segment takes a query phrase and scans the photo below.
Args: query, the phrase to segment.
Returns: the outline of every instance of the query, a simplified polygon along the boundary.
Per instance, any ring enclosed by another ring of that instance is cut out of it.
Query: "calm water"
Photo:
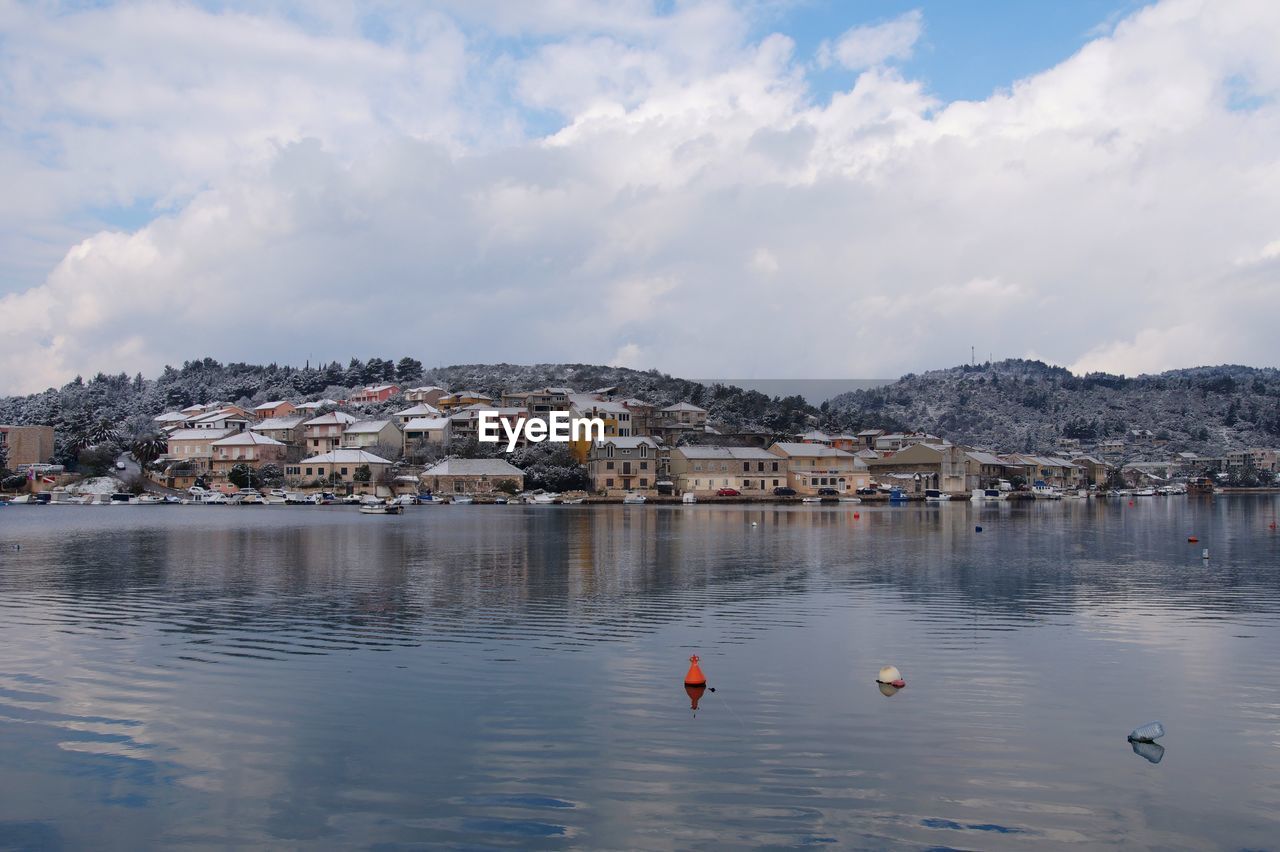
[[[1047,847],[1276,848],[1280,842],[1280,534],[1268,528],[1280,502],[1271,498],[1157,499],[983,507],[417,507],[401,517],[367,517],[341,507],[8,507],[0,510],[0,848],[272,847],[277,848],[699,848],[792,846],[1006,848]],[[1125,734],[1153,718],[1168,730],[1159,764],[1133,752]],[[696,650],[715,692],[702,696],[696,716],[681,683],[689,655]],[[897,664],[909,687],[885,698],[873,680],[880,664]]]

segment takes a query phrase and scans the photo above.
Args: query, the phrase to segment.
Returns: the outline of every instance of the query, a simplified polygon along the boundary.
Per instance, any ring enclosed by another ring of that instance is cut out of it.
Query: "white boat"
[[[697,499],[696,495],[692,492],[687,492],[682,495],[682,504],[697,504]]]
[[[992,488],[986,489],[976,488],[971,491],[972,500],[976,502],[995,501],[1002,501],[1006,499],[1005,493],[997,488]]]
[[[544,505],[554,503],[559,497],[559,493],[537,492],[534,492],[522,495],[522,500],[527,503]]]
[[[402,514],[404,511],[404,506],[398,503],[366,502],[359,505],[359,512],[363,514],[381,515]]]
[[[450,498],[450,503],[453,504],[465,505],[474,503],[473,497],[469,495],[456,495]]]
[[[807,496],[802,498],[801,502],[808,504],[819,504],[823,501],[821,497],[813,496]]]
[[[418,502],[422,505],[438,505],[444,502],[441,498],[433,494],[419,497]]]
[[[134,502],[143,505],[154,505],[163,504],[164,502],[163,498],[155,494],[149,493],[143,493],[135,498]]]
[[[862,500],[858,497],[841,496],[843,497],[838,498],[838,502],[848,504],[861,504]]]
[[[925,494],[925,498],[926,502],[940,502],[949,501],[952,496],[948,493],[944,493],[937,489],[926,489]]]
[[[394,498],[391,502],[403,506],[417,505],[420,501],[416,495],[406,494]]]
[[[1032,489],[1033,494],[1036,499],[1041,499],[1062,500],[1062,494],[1055,488],[1042,482],[1037,482]]]
[[[31,494],[23,494],[12,498],[7,502],[11,505],[26,505],[35,504],[38,502]]]
[[[561,502],[562,505],[577,505],[583,503],[585,498],[581,497],[574,497],[576,498],[562,499]]]
[[[645,495],[629,492],[624,495],[623,500],[622,499],[623,504],[641,504],[645,503],[647,499]]]
[[[1132,492],[1132,496],[1139,497],[1146,497],[1155,496],[1156,493],[1154,488],[1147,487],[1135,490]]]
[[[282,492],[286,503],[295,504],[310,504],[314,502],[311,495],[301,492],[289,491]]]

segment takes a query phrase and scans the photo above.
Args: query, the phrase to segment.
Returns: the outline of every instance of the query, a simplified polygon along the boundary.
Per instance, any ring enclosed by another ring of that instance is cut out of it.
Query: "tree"
[[[129,446],[130,453],[139,464],[144,473],[149,465],[153,463],[167,452],[168,446],[167,438],[157,433],[153,433],[136,438]]]
[[[100,476],[108,474],[113,468],[117,454],[113,448],[104,446],[91,446],[79,451],[77,455],[77,469],[81,472],[91,476]]]
[[[399,382],[404,383],[417,379],[423,374],[423,362],[407,356],[400,359],[395,368],[396,378]]]
[[[361,465],[354,470],[353,479],[355,482],[366,483],[370,482],[372,478],[372,473],[369,465]]]
[[[0,476],[7,475],[9,471],[7,467],[8,459],[8,452],[7,445],[2,441],[0,441]]]
[[[266,463],[257,469],[257,477],[261,483],[261,487],[275,488],[281,486],[284,480],[283,472],[278,464],[270,463]]]
[[[497,482],[494,486],[494,490],[510,495],[514,495],[519,492],[517,484],[514,480],[508,479],[504,479]]]
[[[228,474],[228,480],[239,488],[244,489],[255,489],[263,486],[263,478],[260,472],[246,463],[238,463],[232,467]]]

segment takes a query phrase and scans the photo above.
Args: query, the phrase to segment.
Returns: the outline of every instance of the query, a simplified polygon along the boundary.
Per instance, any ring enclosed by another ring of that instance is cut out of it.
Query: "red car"
[[[733,497],[740,496],[740,492],[736,489],[727,487],[719,489],[716,493],[716,496],[723,497]]]

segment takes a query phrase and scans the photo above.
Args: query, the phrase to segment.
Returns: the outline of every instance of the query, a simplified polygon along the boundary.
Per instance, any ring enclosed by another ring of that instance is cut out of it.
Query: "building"
[[[392,397],[400,394],[401,388],[394,384],[380,384],[365,386],[354,392],[349,399],[349,403],[358,405],[373,404],[378,404],[386,401]]]
[[[630,411],[632,423],[632,434],[638,436],[651,435],[656,414],[656,407],[652,404],[636,398],[622,400],[623,405]]]
[[[293,414],[289,416],[268,418],[254,424],[250,427],[251,431],[271,438],[283,444],[290,445],[303,446],[303,425],[307,419],[304,415]]]
[[[1082,484],[1086,485],[1104,486],[1109,478],[1111,469],[1108,464],[1092,456],[1086,455],[1077,455],[1071,459],[1072,463],[1079,467],[1081,472]]]
[[[303,436],[305,450],[314,456],[336,449],[341,445],[342,436],[348,426],[357,422],[355,417],[347,413],[334,411],[303,422]]]
[[[949,443],[937,435],[920,432],[910,432],[908,433],[882,433],[875,438],[873,448],[879,451],[897,451],[916,444],[923,443],[938,445]]]
[[[238,433],[236,429],[193,428],[176,430],[168,436],[168,446],[165,461],[184,465],[199,473],[211,471],[214,453],[212,443]]]
[[[18,465],[28,465],[49,463],[54,452],[54,431],[52,426],[38,425],[0,425],[0,442],[5,450],[5,466],[12,470],[16,469]]]
[[[1256,471],[1273,473],[1278,470],[1278,451],[1274,449],[1260,448],[1251,448],[1227,453],[1225,459],[1225,467],[1229,470],[1236,470],[1251,469]]]
[[[867,485],[871,479],[866,464],[849,452],[817,443],[779,442],[769,447],[769,453],[786,461],[787,485],[801,495],[813,495],[823,488],[831,488],[840,493],[852,492]]]
[[[410,421],[415,419],[424,418],[432,418],[437,417],[442,413],[432,405],[427,403],[419,403],[408,408],[395,412],[393,417],[398,426],[402,427]]]
[[[288,401],[279,400],[264,403],[254,407],[251,412],[255,418],[261,420],[273,418],[284,417],[292,415],[297,411],[297,407],[293,403]]]
[[[443,413],[449,413],[472,406],[492,406],[494,400],[489,396],[479,392],[465,390],[447,394],[437,398],[433,404]]]
[[[296,406],[296,411],[305,415],[314,416],[323,408],[337,408],[341,404],[336,400],[326,398],[324,399],[301,403]]]
[[[409,456],[420,446],[431,444],[442,445],[448,444],[452,438],[451,419],[447,417],[425,417],[412,419],[403,425],[403,454]]]
[[[699,428],[706,427],[709,411],[687,402],[680,402],[661,409],[658,413],[659,418],[666,424]]]
[[[549,387],[532,391],[527,394],[525,404],[529,413],[533,415],[545,415],[553,411],[569,411],[571,398],[575,394],[571,388],[553,388]]]
[[[286,475],[294,481],[302,483],[319,482],[323,485],[358,485],[371,489],[392,465],[392,461],[360,449],[337,449],[306,458],[286,468]]]
[[[212,429],[216,430],[229,429],[236,431],[242,431],[247,428],[252,418],[245,410],[235,406],[228,406],[191,416],[182,424],[184,428],[199,429]]]
[[[405,401],[416,404],[420,403],[424,403],[428,405],[435,406],[439,399],[448,393],[446,389],[435,386],[422,386],[407,389],[403,394]]]
[[[284,444],[272,438],[250,431],[234,434],[210,443],[212,453],[211,470],[215,476],[226,477],[232,468],[241,463],[256,469],[266,464],[277,464],[283,467],[287,460],[287,449]]]
[[[1016,475],[1022,477],[1028,486],[1040,482],[1058,488],[1079,488],[1084,482],[1084,468],[1069,460],[1057,457],[1018,453],[1004,456],[1006,470],[1010,477]]]
[[[524,472],[502,459],[459,459],[455,458],[440,462],[421,473],[420,478],[425,487],[435,494],[490,494],[503,491],[518,492],[524,490]]]
[[[593,490],[612,496],[628,492],[655,493],[659,476],[659,443],[648,437],[615,436],[593,442],[586,463]]]
[[[479,440],[479,417],[482,412],[492,413],[496,418],[498,433],[504,448],[507,441],[506,427],[518,431],[523,429],[523,423],[528,417],[527,409],[516,407],[497,407],[477,404],[457,411],[450,418],[452,435],[457,438]],[[523,432],[520,431],[521,438],[517,446],[525,446]]]
[[[346,426],[341,438],[341,447],[351,449],[370,449],[379,447],[392,448],[398,451],[403,445],[403,439],[400,429],[392,420],[370,420],[357,422]]]
[[[757,447],[731,447],[704,445],[674,447],[670,452],[670,475],[677,492],[706,496],[713,495],[720,489],[731,488],[745,495],[765,496],[771,494],[774,488],[787,486],[788,478],[786,461],[770,451]]]
[[[572,401],[572,410],[575,416],[593,418],[598,418],[604,423],[604,437],[630,437],[637,434],[633,428],[633,418],[631,410],[623,403],[599,399],[586,394],[574,394]]]
[[[878,438],[885,434],[884,430],[878,429],[864,429],[857,433],[856,437],[859,443],[863,448],[870,449],[875,449],[876,442]]]
[[[1004,477],[1004,462],[998,457],[986,451],[965,449],[964,453],[966,470],[965,490],[971,490],[977,488],[990,488],[997,487],[998,481]]]

